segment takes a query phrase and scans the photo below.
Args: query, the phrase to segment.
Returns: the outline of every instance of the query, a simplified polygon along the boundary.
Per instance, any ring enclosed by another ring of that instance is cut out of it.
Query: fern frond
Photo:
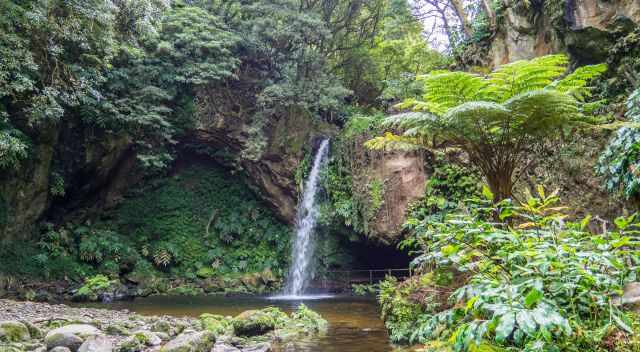
[[[409,129],[417,126],[421,126],[427,124],[434,123],[438,120],[436,116],[428,113],[418,112],[410,112],[406,113],[403,113],[390,116],[384,119],[381,126],[392,128]]]
[[[591,88],[587,84],[592,80],[600,76],[607,71],[607,64],[599,64],[597,65],[590,65],[577,68],[574,72],[559,80],[552,83],[549,87],[561,92],[573,95],[577,100],[582,101],[591,96]]]
[[[424,86],[425,93],[422,98],[427,105],[420,111],[427,111],[439,115],[443,115],[448,110],[466,102],[475,100],[479,100],[483,98],[483,92],[488,84],[483,77],[475,74],[464,72],[449,72],[426,75],[422,79]]]
[[[469,102],[452,109],[442,117],[443,129],[456,136],[463,136],[469,140],[476,140],[491,137],[488,135],[484,135],[479,131],[484,131],[488,134],[494,135],[498,135],[502,133],[504,129],[508,127],[507,123],[511,117],[511,111],[500,104],[492,102],[481,101]]]
[[[519,94],[531,91],[543,89],[549,85],[566,71],[568,62],[568,58],[564,55],[549,55],[536,58],[532,60],[522,60],[503,65],[499,67],[490,74],[488,78],[489,86],[487,89],[489,100],[501,103]]]
[[[571,125],[574,122],[578,123],[583,116],[580,112],[576,101],[574,97],[554,90],[548,90],[542,89],[521,94],[514,97],[505,102],[505,107],[512,111],[513,115],[512,125],[511,127],[514,133],[546,136],[560,131],[563,127]]]

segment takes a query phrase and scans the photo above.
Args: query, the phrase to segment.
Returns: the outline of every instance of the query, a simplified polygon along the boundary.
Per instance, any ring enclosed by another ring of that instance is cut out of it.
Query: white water
[[[302,201],[298,204],[295,225],[295,233],[294,244],[292,248],[292,261],[290,270],[285,288],[285,295],[279,297],[282,299],[295,299],[301,297],[308,285],[313,271],[312,262],[314,256],[315,238],[315,229],[318,212],[316,201],[316,196],[318,191],[320,171],[326,163],[328,154],[329,140],[323,140],[314,158],[312,169],[304,185]]]

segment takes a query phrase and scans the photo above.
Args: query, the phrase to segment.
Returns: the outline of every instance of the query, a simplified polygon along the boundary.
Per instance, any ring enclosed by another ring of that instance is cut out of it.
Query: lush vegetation
[[[117,208],[106,213],[91,223],[68,223],[62,226],[46,225],[41,241],[36,245],[16,244],[2,248],[2,266],[4,274],[52,279],[69,278],[78,281],[97,273],[101,274],[86,282],[83,288],[90,294],[110,286],[112,278],[122,278],[149,286],[150,290],[167,291],[170,287],[168,280],[178,280],[175,284],[202,288],[201,280],[216,279],[210,285],[214,291],[276,289],[288,265],[290,228],[275,218],[246,186],[239,176],[230,179],[217,165],[191,167],[165,179],[159,179],[134,192]]]
[[[416,227],[415,238],[409,240],[422,253],[412,262],[424,275],[398,287],[391,282],[382,285],[380,298],[387,323],[395,340],[425,343],[434,350],[470,351],[480,349],[493,350],[559,351],[600,350],[635,351],[638,347],[637,318],[620,304],[625,284],[635,281],[639,272],[637,241],[638,225],[634,216],[617,218],[613,228],[591,230],[591,216],[572,223],[562,211],[555,193],[547,194],[540,186],[537,197],[530,197],[525,204],[515,206],[508,200],[493,205],[493,195],[485,188],[485,199],[467,203],[466,211],[450,215],[440,221],[424,221]],[[456,285],[442,283],[443,272],[464,279],[464,283]],[[430,288],[434,293],[422,297],[413,292]],[[442,286],[455,289],[442,300]]]

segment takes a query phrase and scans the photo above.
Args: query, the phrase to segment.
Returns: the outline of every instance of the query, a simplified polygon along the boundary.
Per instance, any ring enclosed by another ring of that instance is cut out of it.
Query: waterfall
[[[317,219],[318,211],[316,201],[316,196],[318,191],[320,172],[326,162],[328,154],[329,140],[325,138],[322,142],[314,157],[312,169],[304,185],[302,200],[298,204],[295,222],[295,236],[292,251],[292,261],[285,289],[286,295],[297,296],[303,294],[309,282],[310,277],[312,273],[312,262],[314,255],[315,239],[315,235],[314,231]]]

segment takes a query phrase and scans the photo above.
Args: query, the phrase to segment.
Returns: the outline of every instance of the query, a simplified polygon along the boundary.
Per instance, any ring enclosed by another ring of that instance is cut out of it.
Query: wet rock
[[[30,340],[31,336],[28,327],[24,324],[20,322],[16,321],[4,321],[0,323],[0,341],[9,342],[18,342]]]
[[[200,331],[202,332],[187,333],[183,333],[165,345],[161,350],[163,352],[208,352],[213,348],[215,341],[215,337],[213,333],[209,331]]]
[[[114,348],[112,343],[107,337],[100,335],[94,336],[88,338],[79,348],[78,352],[112,352]]]
[[[286,314],[275,308],[267,308],[260,310],[251,310],[241,313],[232,320],[232,324],[235,334],[239,336],[256,336],[265,334],[285,324],[288,319]]]

